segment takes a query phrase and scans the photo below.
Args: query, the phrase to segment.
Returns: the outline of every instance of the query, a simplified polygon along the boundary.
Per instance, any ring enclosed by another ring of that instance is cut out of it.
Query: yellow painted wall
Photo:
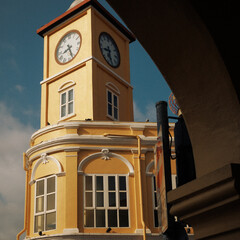
[[[93,55],[108,67],[113,70],[120,76],[130,83],[130,78],[129,57],[129,40],[113,26],[101,15],[95,10],[93,8],[92,13],[92,29],[93,45],[92,50],[93,48]],[[99,36],[102,32],[106,32],[111,35],[114,40],[116,43],[119,49],[120,55],[120,66],[117,68],[112,68],[106,61],[103,57],[100,50],[99,45]]]
[[[92,55],[92,47],[91,42],[92,38],[91,23],[91,9],[87,9],[89,10],[85,11],[74,18],[70,21],[68,21],[66,25],[61,25],[54,31],[49,35],[48,46],[49,55],[48,64],[49,68],[48,77],[50,77],[56,74],[89,57]],[[55,52],[59,41],[65,34],[74,29],[78,30],[80,32],[82,40],[81,42],[81,46],[79,51],[75,58],[71,61],[65,64],[58,64],[55,59]]]

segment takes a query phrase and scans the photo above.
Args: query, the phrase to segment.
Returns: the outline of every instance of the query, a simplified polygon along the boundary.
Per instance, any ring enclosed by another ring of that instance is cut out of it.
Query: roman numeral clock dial
[[[113,39],[108,33],[104,32],[102,32],[99,37],[99,45],[102,55],[109,65],[115,68],[119,66],[120,64],[120,54],[117,45]]]
[[[56,51],[55,58],[56,56],[56,61],[60,64],[64,64],[70,62],[77,54],[80,48],[81,44],[81,36],[79,32],[75,30],[67,33],[61,38],[57,46]]]

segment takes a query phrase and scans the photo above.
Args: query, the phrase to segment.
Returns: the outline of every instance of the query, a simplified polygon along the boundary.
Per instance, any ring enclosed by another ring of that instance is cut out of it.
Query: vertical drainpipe
[[[146,240],[146,225],[144,221],[143,203],[142,185],[141,176],[141,139],[139,135],[131,135],[113,134],[105,133],[103,134],[105,137],[112,136],[119,136],[124,137],[124,136],[128,137],[132,137],[137,138],[138,146],[138,173],[139,181],[140,201],[141,217],[141,221],[143,228],[143,240]],[[135,185],[135,190],[136,188],[136,183]],[[137,209],[136,210],[137,212]]]
[[[138,169],[139,183],[140,199],[141,216],[141,220],[143,228],[143,240],[146,240],[146,225],[144,219],[143,201],[142,187],[141,174],[141,140],[140,136],[136,135],[138,142]]]
[[[29,220],[28,222],[29,213],[28,215],[29,209],[28,210],[29,203],[28,205],[29,201],[29,195],[30,197],[29,191],[30,193],[29,186],[29,172],[26,165],[26,153],[23,153],[23,167],[26,172],[25,183],[25,203],[24,220],[24,227],[21,232],[18,233],[16,237],[16,240],[19,240],[21,235],[27,230]]]

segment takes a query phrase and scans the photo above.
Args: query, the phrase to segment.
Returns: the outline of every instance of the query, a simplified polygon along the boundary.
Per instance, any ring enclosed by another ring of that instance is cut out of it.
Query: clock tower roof
[[[85,9],[90,6],[92,6],[97,10],[110,22],[121,32],[132,42],[136,40],[135,36],[115,18],[96,0],[75,0],[71,5],[69,9],[64,13],[47,24],[46,24],[37,30],[37,34],[38,34],[43,37],[47,32],[64,22]]]

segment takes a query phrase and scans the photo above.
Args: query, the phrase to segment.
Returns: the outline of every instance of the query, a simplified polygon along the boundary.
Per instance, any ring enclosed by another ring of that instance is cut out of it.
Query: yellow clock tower
[[[16,236],[18,240],[25,231],[26,239],[84,239],[88,240],[93,239],[105,240],[110,239],[159,239],[159,233],[157,213],[156,192],[154,181],[154,148],[157,134],[156,123],[144,122],[133,122],[133,112],[132,87],[130,81],[129,52],[129,43],[135,40],[135,36],[121,24],[95,0],[76,0],[65,13],[39,29],[37,33],[44,38],[44,72],[41,84],[41,128],[31,136],[30,147],[24,154],[23,161],[26,178],[25,217],[23,230]]]
[[[134,36],[95,1],[87,1],[83,0],[73,4],[68,11],[48,24],[39,29],[37,33],[44,38],[44,79],[41,83],[42,89],[41,127],[56,124],[63,121],[70,120],[81,120],[90,119],[94,121],[116,120],[119,121],[133,121],[132,87],[130,83],[129,60],[129,43],[135,40]]]

